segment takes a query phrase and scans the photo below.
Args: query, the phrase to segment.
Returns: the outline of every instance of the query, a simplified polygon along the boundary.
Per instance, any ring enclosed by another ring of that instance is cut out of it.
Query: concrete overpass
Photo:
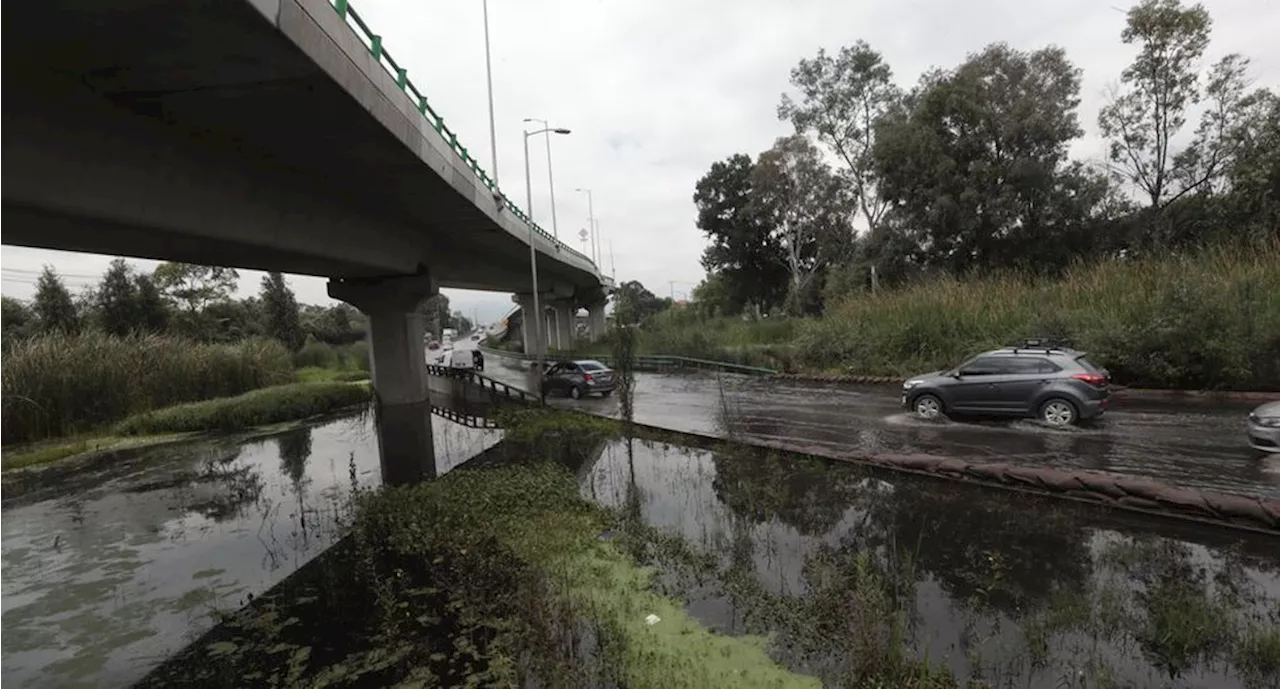
[[[3,58],[4,128],[3,242],[10,244],[328,276],[331,296],[350,302],[370,316],[375,385],[381,404],[384,471],[390,482],[418,480],[433,466],[418,303],[442,286],[530,294],[530,233],[537,252],[542,303],[555,313],[586,306],[601,311],[611,283],[587,257],[549,236],[504,195],[346,0],[41,0],[9,8]]]

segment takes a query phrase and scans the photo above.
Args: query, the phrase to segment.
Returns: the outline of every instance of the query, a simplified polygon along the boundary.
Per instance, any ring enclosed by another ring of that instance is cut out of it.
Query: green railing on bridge
[[[504,207],[537,233],[554,245],[558,251],[564,251],[585,261],[599,273],[599,267],[586,255],[565,244],[539,226],[526,212],[515,205],[500,189],[465,146],[460,143],[457,136],[428,102],[427,98],[408,78],[406,69],[398,64],[382,44],[382,37],[374,33],[347,0],[328,0],[335,11],[362,41],[376,62],[394,78],[398,86],[415,104],[418,110],[437,133],[443,137],[450,147],[468,166],[484,185],[500,199]]]

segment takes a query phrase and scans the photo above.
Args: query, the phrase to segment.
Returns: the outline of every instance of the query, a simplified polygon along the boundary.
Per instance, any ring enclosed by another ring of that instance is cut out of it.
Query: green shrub
[[[14,343],[4,354],[2,434],[6,444],[26,442],[94,429],[133,414],[173,404],[238,394],[248,390],[288,382],[294,377],[289,354],[277,341],[249,340],[234,344],[202,344],[179,338],[155,335],[118,338],[95,331],[79,335],[47,334]]]
[[[337,369],[337,356],[334,346],[320,342],[313,337],[308,336],[301,349],[293,355],[294,365],[300,368],[310,368]]]
[[[293,357],[294,365],[300,368],[316,368],[349,371],[370,371],[370,366],[367,342],[362,341],[344,345],[332,345],[318,341],[312,337],[308,337],[302,348]]]
[[[234,431],[268,424],[304,419],[369,403],[372,397],[371,388],[366,385],[338,382],[289,384],[256,390],[236,396],[178,405],[131,416],[115,426],[119,435],[136,435],[201,431]]]

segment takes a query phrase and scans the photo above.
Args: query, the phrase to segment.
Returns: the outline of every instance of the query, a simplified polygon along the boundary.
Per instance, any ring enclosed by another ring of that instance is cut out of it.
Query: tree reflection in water
[[[306,474],[307,462],[312,453],[312,427],[303,427],[288,431],[276,436],[276,442],[279,450],[281,473],[289,478],[296,501],[300,535],[305,543],[308,533],[306,500],[305,496],[307,479]]]
[[[1280,552],[1259,546],[1266,568],[1237,557],[1221,540],[1152,524],[1136,524],[1099,510],[1017,493],[995,491],[944,481],[894,477],[890,483],[858,467],[727,445],[708,456],[713,471],[676,470],[664,483],[636,485],[637,465],[660,455],[642,451],[627,442],[629,483],[623,518],[638,543],[625,544],[632,553],[659,569],[666,592],[688,600],[691,612],[732,633],[769,634],[777,660],[838,686],[890,679],[892,685],[919,685],[923,655],[959,676],[1002,686],[1162,685],[1174,678],[1190,687],[1275,686],[1280,663],[1280,582],[1272,569]],[[703,521],[703,527],[683,528],[684,537],[643,523],[645,493],[678,490],[681,504],[700,493],[690,484],[705,480],[721,508],[690,508],[685,518]],[[798,585],[778,586],[779,570],[798,571]],[[691,463],[708,454],[687,452]],[[714,523],[723,508],[730,521]]]

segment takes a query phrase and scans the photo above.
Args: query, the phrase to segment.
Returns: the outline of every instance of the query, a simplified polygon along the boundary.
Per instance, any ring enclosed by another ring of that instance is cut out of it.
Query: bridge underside
[[[208,0],[173,2],[161,0],[39,0],[6,10],[7,38],[3,68],[6,181],[3,187],[4,243],[10,244],[222,265],[334,277],[404,274],[426,267],[441,286],[509,291],[528,291],[528,247],[457,188],[464,180],[451,165],[430,166],[436,148],[405,145],[422,137],[416,111],[385,96],[370,76],[333,42],[328,3]],[[569,292],[596,279],[590,273],[548,256],[540,265],[545,286]]]

